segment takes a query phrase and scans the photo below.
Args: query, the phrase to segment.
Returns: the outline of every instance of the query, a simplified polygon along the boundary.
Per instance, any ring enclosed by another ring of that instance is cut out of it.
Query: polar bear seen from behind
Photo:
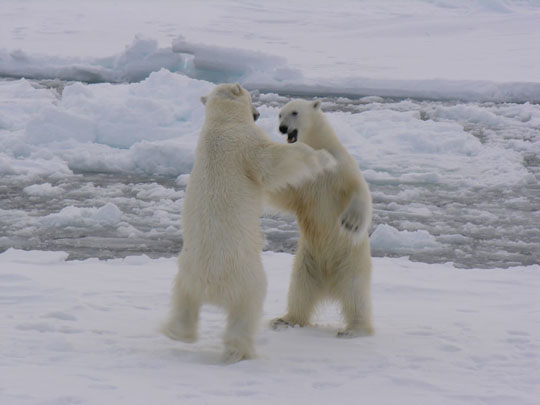
[[[305,144],[285,145],[271,141],[254,122],[258,115],[252,104],[250,94],[238,84],[223,84],[215,87],[209,95],[201,98],[206,110],[205,120],[196,148],[194,165],[186,191],[182,215],[182,223],[184,244],[178,260],[179,269],[173,290],[172,303],[168,321],[162,326],[162,332],[170,338],[190,343],[197,339],[197,329],[200,307],[206,303],[224,307],[228,317],[224,340],[224,359],[227,363],[254,357],[254,335],[261,316],[266,290],[266,281],[261,258],[263,241],[259,218],[262,212],[264,192],[276,191],[289,185],[295,186],[334,166],[336,161],[326,152],[314,150]]]
[[[372,267],[368,232],[372,215],[372,203],[370,191],[357,164],[338,139],[320,108],[320,101],[293,100],[283,107],[279,115],[281,132],[287,135],[288,143],[304,143],[317,150],[327,150],[337,160],[337,168],[305,183],[297,188],[289,187],[270,193],[270,202],[279,208],[296,213],[300,234],[297,251],[294,261],[288,296],[288,311],[286,315],[271,322],[274,328],[287,325],[308,325],[317,304],[324,298],[340,301],[346,326],[337,336],[348,337],[373,334],[370,288]]]

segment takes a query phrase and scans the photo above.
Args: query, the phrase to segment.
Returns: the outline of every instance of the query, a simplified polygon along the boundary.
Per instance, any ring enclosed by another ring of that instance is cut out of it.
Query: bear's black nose
[[[288,130],[288,127],[284,125],[282,125],[279,127],[279,131],[283,134],[286,134]]]
[[[258,121],[256,120],[260,117],[260,113],[256,112],[257,113],[253,113],[253,117],[254,121]]]

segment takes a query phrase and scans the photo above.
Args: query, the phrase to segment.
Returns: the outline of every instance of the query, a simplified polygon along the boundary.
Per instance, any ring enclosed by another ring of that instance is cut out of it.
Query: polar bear
[[[356,162],[341,143],[321,110],[320,101],[293,100],[284,106],[279,113],[279,131],[286,135],[289,143],[304,143],[317,150],[328,150],[338,162],[336,170],[326,173],[305,183],[299,188],[289,187],[271,192],[268,198],[271,204],[296,214],[300,232],[297,252],[294,261],[288,296],[287,315],[272,321],[271,326],[276,329],[288,325],[307,326],[318,302],[325,298],[340,301],[346,328],[338,333],[338,337],[352,337],[373,334],[370,288],[372,268],[368,230],[371,223],[372,211],[372,202],[369,188]]]
[[[194,164],[186,190],[182,216],[182,223],[184,244],[178,259],[179,270],[174,284],[169,318],[162,327],[162,332],[170,338],[190,343],[197,339],[197,329],[200,306],[207,303],[223,307],[229,316],[224,337],[224,361],[233,362],[254,357],[254,335],[261,316],[266,289],[266,281],[261,258],[263,241],[260,229],[260,217],[263,207],[264,192],[276,191],[289,185],[296,186],[335,166],[335,160],[326,151],[315,151],[305,144],[287,145],[271,141],[253,121],[259,116],[252,104],[250,94],[238,84],[220,84],[206,97],[202,97],[206,116],[197,145]]]

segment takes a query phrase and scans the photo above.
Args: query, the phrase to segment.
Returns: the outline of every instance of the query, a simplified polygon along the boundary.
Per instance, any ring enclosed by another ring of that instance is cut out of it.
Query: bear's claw
[[[370,205],[365,203],[359,196],[354,196],[339,218],[339,223],[343,229],[353,234],[354,238],[363,238],[368,229],[371,216],[371,212]]]
[[[285,328],[293,326],[293,325],[284,319],[282,318],[275,318],[277,319],[273,319],[270,323],[270,327],[275,330],[285,329]]]
[[[250,350],[244,351],[238,348],[227,348],[224,352],[222,356],[222,361],[226,364],[232,364],[240,361],[254,358],[256,356]]]
[[[359,327],[349,328],[338,332],[336,336],[336,337],[341,338],[353,338],[360,337],[371,336],[375,333],[374,332],[373,328],[370,326],[366,326],[362,327]]]

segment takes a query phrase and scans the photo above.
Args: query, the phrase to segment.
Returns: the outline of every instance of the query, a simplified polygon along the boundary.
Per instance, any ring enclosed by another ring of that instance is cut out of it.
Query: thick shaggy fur
[[[319,101],[293,100],[280,110],[280,131],[287,134],[289,142],[305,143],[317,150],[326,150],[332,154],[338,163],[337,169],[322,175],[298,187],[290,187],[270,193],[270,202],[279,208],[296,213],[300,233],[300,238],[294,263],[288,297],[288,311],[286,315],[273,321],[272,326],[276,328],[285,325],[308,325],[317,303],[326,298],[340,301],[346,326],[338,335],[350,337],[373,334],[370,288],[372,266],[368,230],[371,223],[372,205],[370,192],[357,164],[338,139],[321,110]]]
[[[162,332],[170,338],[190,343],[197,339],[197,329],[200,307],[206,303],[223,307],[229,316],[224,337],[224,361],[233,362],[255,356],[254,335],[260,319],[266,291],[266,281],[260,254],[263,242],[259,219],[262,209],[264,192],[275,191],[288,185],[297,185],[334,166],[335,160],[326,152],[316,151],[304,144],[286,145],[273,142],[254,123],[257,113],[252,105],[250,94],[239,85],[225,84],[217,86],[208,96],[201,99],[206,106],[206,117],[197,146],[194,165],[186,192],[182,216],[184,245],[179,256],[179,269],[174,287],[169,320],[162,326]]]

